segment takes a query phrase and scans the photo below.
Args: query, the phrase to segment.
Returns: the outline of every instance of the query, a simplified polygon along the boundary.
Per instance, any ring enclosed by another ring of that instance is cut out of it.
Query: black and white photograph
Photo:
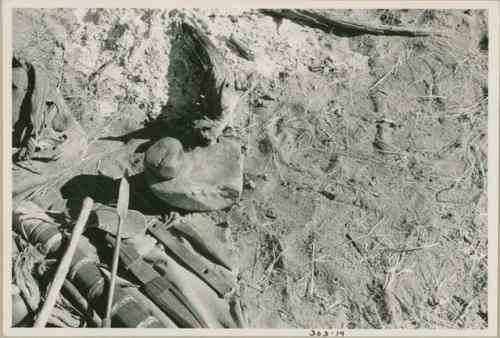
[[[395,330],[406,335],[420,335],[439,330],[449,333],[497,334],[498,258],[498,190],[498,158],[498,75],[491,70],[492,55],[498,58],[498,43],[490,36],[493,26],[498,41],[498,2],[462,2],[463,6],[434,6],[429,2],[373,2],[368,6],[327,1],[315,6],[289,1],[266,7],[264,2],[192,5],[148,6],[147,1],[126,1],[113,7],[69,1],[67,7],[44,6],[45,0],[24,7],[11,0],[2,13],[10,32],[4,35],[4,141],[4,329],[29,335],[123,332],[133,335],[171,335],[175,332],[251,332],[286,332],[300,336],[343,336]]]

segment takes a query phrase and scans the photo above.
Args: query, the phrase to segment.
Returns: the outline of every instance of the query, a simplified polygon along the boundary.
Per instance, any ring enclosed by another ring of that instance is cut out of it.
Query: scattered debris
[[[376,132],[374,140],[373,145],[376,149],[382,153],[394,153],[398,151],[393,144],[392,138],[391,136],[393,132],[396,125],[392,121],[384,120],[378,120],[376,126]]]
[[[256,188],[256,184],[255,183],[248,175],[244,175],[243,180],[244,188],[250,189],[254,189]]]
[[[253,61],[255,60],[255,56],[253,51],[240,40],[233,34],[228,38],[225,38],[225,41],[228,47],[239,56],[249,61]]]

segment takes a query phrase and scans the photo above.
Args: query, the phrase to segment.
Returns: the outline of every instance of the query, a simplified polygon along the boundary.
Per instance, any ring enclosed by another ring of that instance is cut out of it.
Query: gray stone
[[[154,145],[150,147],[145,155],[144,164],[145,168],[151,173],[163,179],[171,179],[180,175],[184,171],[187,166],[184,162],[186,157],[185,157],[182,145],[176,138],[166,137],[156,142]]]
[[[242,192],[243,182],[243,156],[241,152],[241,148],[236,142],[223,139],[218,143],[204,148],[197,148],[189,152],[184,152],[178,141],[170,137],[159,141],[147,151],[144,161],[145,172],[148,183],[153,193],[169,205],[186,210],[199,211],[207,211],[223,209],[233,204],[239,200]]]

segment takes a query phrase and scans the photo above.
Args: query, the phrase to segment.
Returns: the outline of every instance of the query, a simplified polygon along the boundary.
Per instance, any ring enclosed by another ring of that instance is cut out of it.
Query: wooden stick
[[[120,247],[122,234],[123,224],[128,211],[129,199],[129,185],[127,180],[128,172],[127,169],[122,177],[119,189],[119,193],[117,206],[117,210],[119,221],[116,235],[116,239],[111,270],[110,282],[105,317],[102,322],[102,327],[107,328],[111,327],[111,314],[114,295],[114,291],[116,282],[118,265],[120,253]]]
[[[101,327],[102,323],[101,318],[97,314],[89,305],[87,301],[80,293],[72,283],[66,279],[63,284],[63,288],[67,293],[70,297],[73,304],[88,320],[91,323],[96,327]]]
[[[265,14],[276,17],[284,18],[317,28],[325,30],[330,30],[335,28],[347,31],[351,31],[351,33],[360,34],[384,35],[393,36],[397,36],[420,37],[432,35],[441,36],[444,34],[440,32],[406,27],[388,26],[375,26],[362,24],[345,20],[341,20],[319,11],[304,9],[261,9],[260,11]]]
[[[66,49],[67,48],[63,47],[63,51],[61,65],[59,75],[58,83],[56,88],[59,93],[60,91],[60,89],[63,79],[64,66],[66,53]]]
[[[115,250],[114,250],[110,280],[108,296],[105,318],[102,321],[101,327],[106,328],[111,328],[111,313],[113,301],[115,285],[116,283],[118,263],[119,261],[119,254],[122,235],[123,221],[123,217],[119,214],[119,222],[117,230]]]
[[[45,326],[50,316],[70,267],[71,262],[81,235],[87,222],[89,216],[93,205],[93,199],[86,197],[83,202],[83,206],[76,224],[73,229],[69,245],[65,253],[60,262],[46,298],[44,305],[38,315],[33,327],[38,328],[46,327]]]

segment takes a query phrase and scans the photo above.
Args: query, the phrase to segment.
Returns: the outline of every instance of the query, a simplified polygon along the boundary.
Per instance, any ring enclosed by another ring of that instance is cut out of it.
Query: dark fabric
[[[27,197],[38,190],[58,183],[80,163],[87,151],[87,135],[77,120],[73,117],[60,93],[52,86],[45,70],[40,66],[29,63],[20,58],[14,57],[12,63],[13,70],[12,87],[13,110],[12,117],[12,140],[14,148],[18,148],[13,157],[13,195],[14,203]]]

